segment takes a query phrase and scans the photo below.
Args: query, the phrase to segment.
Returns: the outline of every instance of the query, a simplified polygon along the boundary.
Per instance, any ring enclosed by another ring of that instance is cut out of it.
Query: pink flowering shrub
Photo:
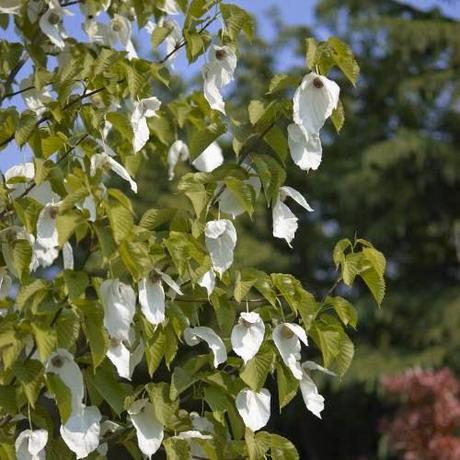
[[[384,378],[383,387],[388,395],[399,399],[403,404],[392,419],[385,419],[382,424],[382,431],[387,435],[390,447],[394,452],[400,454],[404,460],[460,460],[460,439],[459,435],[460,425],[460,380],[455,377],[449,369],[445,368],[439,371],[417,369],[409,370],[403,374]]]

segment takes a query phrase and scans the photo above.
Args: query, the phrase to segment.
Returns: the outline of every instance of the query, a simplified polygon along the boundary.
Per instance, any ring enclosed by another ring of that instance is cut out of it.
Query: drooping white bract
[[[0,0],[0,13],[7,14],[19,14],[22,4],[22,0]]]
[[[168,164],[168,179],[171,181],[174,177],[174,170],[176,166],[179,161],[186,161],[189,157],[189,150],[187,145],[181,140],[176,140],[171,146],[168,152],[167,158]]]
[[[149,129],[147,123],[147,119],[155,116],[161,105],[161,101],[155,97],[150,97],[134,102],[134,108],[130,120],[134,135],[133,140],[133,147],[135,154],[142,149],[148,140],[150,135]]]
[[[20,88],[23,92],[21,93],[23,98],[26,105],[30,110],[34,111],[39,118],[43,115],[46,110],[45,104],[52,101],[52,97],[50,93],[46,87],[39,89],[34,87],[32,79],[30,77],[22,80],[20,84]]]
[[[225,106],[223,98],[219,90],[234,80],[234,73],[237,63],[237,58],[233,49],[228,46],[211,45],[208,54],[208,63],[203,66],[202,72],[204,80],[204,95],[209,104],[212,109],[217,110],[225,114]]]
[[[18,181],[23,182],[28,182],[33,180],[35,176],[35,168],[33,162],[26,162],[21,164],[10,167],[4,174],[4,178],[7,189],[17,191],[21,193],[25,190],[25,186],[21,183],[22,184],[17,183]]]
[[[0,270],[0,300],[1,300],[7,297],[10,291],[12,283],[12,280],[7,270],[3,267],[1,267]]]
[[[300,85],[295,92],[293,100],[293,118],[295,123],[301,128],[305,135],[318,133],[323,126],[325,121],[332,113],[337,106],[339,99],[340,88],[335,82],[324,76],[311,72],[304,77]]]
[[[211,172],[222,164],[224,160],[223,154],[221,148],[217,142],[213,142],[197,157],[196,157],[192,164],[196,169],[202,172]]]
[[[195,346],[202,340],[206,342],[211,350],[214,356],[213,364],[215,368],[227,360],[227,354],[225,346],[221,338],[209,327],[195,327],[191,328],[189,327],[184,330],[183,334],[186,344],[190,346]]]
[[[229,219],[221,219],[220,220],[208,221],[205,227],[205,241],[206,247],[210,255],[213,268],[220,276],[233,264],[233,252],[236,245],[237,235],[234,225]]]
[[[78,413],[83,409],[84,388],[82,372],[75,362],[73,357],[68,350],[60,348],[50,355],[45,366],[45,371],[48,373],[53,373],[58,375],[58,376],[68,388],[71,394],[71,413],[74,414]]]
[[[175,0],[164,0],[157,5],[156,5],[158,9],[159,9],[164,12],[171,15],[177,15],[181,13],[181,11]]]
[[[284,323],[277,326],[273,329],[272,336],[274,342],[278,350],[283,361],[290,370],[296,379],[301,380],[303,375],[303,371],[300,362],[301,341],[306,346],[308,346],[308,340],[305,331],[300,325],[293,323]]]
[[[298,225],[297,223],[298,219],[283,201],[289,196],[306,210],[312,212],[313,210],[302,195],[296,190],[288,186],[284,186],[279,188],[279,197],[272,209],[273,227],[273,236],[281,239],[285,239],[289,246],[292,247],[291,242],[295,235]]]
[[[45,460],[46,456],[46,453],[44,449],[48,440],[48,432],[42,428],[38,430],[25,430],[20,433],[16,439],[15,445],[16,460]]]
[[[62,246],[63,268],[66,270],[73,270],[74,268],[74,261],[73,250],[71,245],[68,241]]]
[[[108,169],[112,171],[123,179],[127,181],[130,185],[131,190],[135,193],[137,193],[137,186],[136,182],[132,179],[128,172],[121,164],[114,160],[111,156],[105,152],[103,153],[99,153],[92,155],[91,160],[91,165],[90,170],[91,176],[94,176],[99,169],[107,170]]]
[[[219,210],[223,213],[231,215],[233,219],[245,212],[244,207],[234,194],[227,188],[225,188],[219,198]],[[261,187],[261,182],[258,176],[254,172],[251,168],[246,168],[251,175],[248,179],[244,180],[244,184],[251,186],[253,188],[256,199],[260,193]]]
[[[131,380],[132,375],[135,368],[142,360],[144,351],[144,344],[141,339],[135,349],[131,352],[123,342],[119,339],[111,338],[107,352],[107,356],[114,365],[119,376],[128,380]],[[130,345],[134,343],[135,338],[132,327],[130,333]]]
[[[37,221],[37,236],[36,241],[43,249],[50,249],[58,247],[59,243],[58,240],[58,233],[56,221],[59,211],[58,204],[53,203],[49,203],[40,211]]]
[[[311,169],[316,170],[320,165],[322,157],[322,148],[319,134],[315,133],[310,133],[306,135],[297,124],[292,123],[288,127],[288,141],[291,157],[294,162],[300,169],[308,171]]]
[[[177,55],[173,52],[176,50],[182,39],[182,35],[181,30],[177,22],[173,19],[163,16],[158,19],[157,23],[150,20],[146,23],[145,28],[147,32],[151,35],[157,27],[163,27],[169,29],[169,33],[164,40],[166,56],[169,56],[167,63],[171,65],[171,64],[175,59]]]
[[[94,405],[89,407],[85,407],[79,412],[71,415],[65,424],[61,425],[60,429],[60,433],[64,441],[69,449],[76,454],[77,459],[85,458],[98,447],[100,438],[100,425],[101,415],[99,409]]]
[[[236,398],[236,407],[246,426],[254,432],[264,427],[268,423],[270,416],[270,403],[271,397],[270,393],[267,389],[263,388],[258,392],[256,392],[248,388],[246,388],[239,392]]]
[[[40,18],[39,23],[40,28],[45,35],[47,35],[51,42],[60,49],[65,49],[65,38],[67,38],[62,23],[63,17],[66,15],[73,15],[73,13],[61,7],[58,1],[52,1],[49,8]]]
[[[164,282],[173,289],[176,294],[183,295],[179,285],[168,275],[156,269],[150,276],[142,279],[139,283],[139,302],[141,305],[142,312],[148,321],[154,325],[162,323],[165,319],[165,294],[162,283]]]
[[[100,287],[100,296],[104,311],[104,325],[110,336],[110,337],[129,342],[129,333],[135,312],[136,300],[135,292],[131,286],[123,283],[118,279],[108,279],[103,281]]]
[[[206,289],[207,291],[208,297],[210,297],[215,288],[216,281],[216,277],[213,269],[211,269],[205,273],[198,281],[198,285]]]
[[[336,376],[335,373],[311,361],[305,361],[302,365],[303,376],[300,382],[300,387],[303,399],[307,409],[319,418],[321,418],[321,413],[324,408],[324,397],[319,393],[316,385],[310,376],[308,371],[317,370],[332,376]]]
[[[256,355],[264,339],[265,327],[264,323],[259,314],[255,312],[241,312],[238,323],[233,328],[231,334],[231,339],[232,347],[236,354],[242,358],[245,364]]]
[[[157,418],[154,411],[153,406],[147,399],[141,399],[134,402],[128,409],[129,416],[136,430],[137,439],[139,448],[143,454],[147,456],[148,459],[157,452],[161,445],[164,435],[164,427]]]
[[[119,41],[124,50],[128,52],[128,59],[138,58],[138,56],[131,39],[132,32],[132,28],[131,23],[127,18],[119,14],[115,14],[112,19],[110,24],[111,30],[111,35],[110,39],[112,47]]]

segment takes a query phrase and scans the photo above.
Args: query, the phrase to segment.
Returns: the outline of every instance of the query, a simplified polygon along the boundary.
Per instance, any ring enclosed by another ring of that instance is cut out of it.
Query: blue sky
[[[312,26],[317,33],[319,29],[315,25],[314,11],[316,0],[231,0],[250,12],[256,17],[259,31],[264,37],[269,38],[273,35],[274,31],[269,18],[265,11],[274,6],[278,7],[282,17],[287,24],[294,25],[305,25]],[[445,14],[456,19],[460,19],[460,0],[446,0],[442,1],[428,0],[407,0],[406,3],[412,4],[420,9],[427,9],[437,4]],[[0,152],[0,170],[5,171],[8,167],[21,162],[30,157],[26,147],[21,153],[15,144],[11,143],[6,149]],[[69,34],[84,41],[85,37],[81,29],[81,25],[74,19],[68,17],[65,24]],[[182,73],[188,68],[183,51],[178,57],[176,63],[176,70]],[[15,39],[12,27],[6,31],[0,30],[0,39]],[[23,78],[30,73],[30,66],[25,66],[18,78]],[[18,96],[10,102],[23,108],[22,98]],[[198,71],[201,64],[200,60],[188,71],[192,73]],[[328,34],[324,29],[319,31],[320,36]],[[141,42],[149,44],[150,40],[141,40]],[[72,7],[73,11],[78,12],[78,7]]]

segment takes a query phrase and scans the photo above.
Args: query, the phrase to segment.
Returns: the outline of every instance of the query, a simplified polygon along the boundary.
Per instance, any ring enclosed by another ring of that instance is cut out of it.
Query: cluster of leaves
[[[93,43],[81,43],[69,37],[53,69],[51,57],[59,53],[36,21],[31,21],[25,1],[14,19],[20,43],[0,42],[4,58],[0,71],[3,104],[16,94],[16,76],[28,58],[34,63],[30,89],[39,92],[46,88],[52,95],[40,113],[13,106],[0,109],[0,149],[15,143],[20,148],[28,147],[33,155],[33,178],[22,174],[0,184],[0,261],[1,273],[0,288],[13,278],[14,289],[1,294],[0,353],[2,367],[0,377],[0,453],[3,458],[14,458],[16,434],[27,425],[53,433],[73,417],[73,393],[58,373],[49,371],[58,349],[69,350],[83,376],[87,405],[97,406],[106,421],[116,421],[117,429],[100,435],[100,445],[121,445],[135,458],[141,458],[131,408],[141,398],[150,400],[154,418],[166,432],[162,447],[168,458],[191,458],[194,445],[176,435],[194,428],[192,415],[197,409],[210,425],[209,436],[195,440],[205,458],[263,458],[269,450],[272,458],[299,458],[294,446],[280,435],[250,431],[235,406],[235,397],[246,388],[260,392],[272,375],[276,380],[280,410],[298,393],[299,383],[271,340],[273,328],[284,323],[298,323],[315,344],[325,366],[343,375],[349,366],[355,350],[346,330],[357,326],[357,314],[351,303],[333,293],[340,281],[349,286],[360,276],[380,305],[384,294],[385,258],[367,240],[339,241],[333,253],[339,276],[326,298],[316,299],[292,274],[268,274],[252,268],[232,267],[223,273],[209,297],[201,282],[213,265],[203,233],[209,220],[220,220],[219,199],[225,191],[253,219],[257,193],[248,183],[253,174],[259,178],[267,206],[276,204],[286,177],[287,138],[281,127],[292,118],[292,101],[279,96],[279,89],[296,86],[299,82],[281,74],[274,77],[264,100],[250,101],[245,118],[236,118],[230,105],[228,119],[212,109],[201,92],[173,97],[146,121],[150,137],[140,153],[133,153],[134,128],[129,115],[133,101],[147,100],[158,87],[167,93],[171,78],[167,60],[184,47],[190,63],[204,54],[213,40],[208,28],[219,15],[225,25],[217,34],[222,44],[237,48],[240,31],[251,37],[254,31],[251,17],[236,5],[202,0],[176,2],[184,14],[183,39],[161,60],[127,59],[127,53]],[[166,160],[169,148],[178,138],[186,140],[193,161],[224,133],[231,134],[235,157],[210,172],[187,173],[178,180],[176,207],[148,209],[142,216],[135,216],[130,196],[120,188],[101,186],[108,168],[94,168],[94,159],[112,149],[126,173],[133,177],[142,169],[144,156],[158,155]],[[107,280],[119,280],[134,288],[159,273],[170,275],[180,284],[181,296],[167,295],[164,321],[153,325],[138,308],[131,324],[135,338],[129,345],[128,355],[142,343],[145,350],[137,376],[132,383],[120,377],[107,354],[116,345],[107,330],[107,309],[101,287]],[[202,325],[215,330],[230,352],[230,335],[239,313],[249,308],[259,314],[265,325],[265,338],[257,354],[247,362],[231,354],[220,369],[215,367],[212,354],[203,349],[198,353],[184,343],[184,330]],[[354,85],[358,68],[349,48],[336,38],[324,43],[307,42],[308,65],[324,76],[335,65]],[[34,271],[41,218],[51,208],[57,234],[57,252],[69,246],[78,255],[75,266]],[[161,18],[167,2],[113,2],[106,11],[109,17],[121,15],[135,19],[141,28],[150,17]],[[73,458],[62,437],[47,440],[47,458]],[[161,25],[152,32],[152,43],[155,49],[169,36],[170,29]],[[337,130],[343,125],[343,108],[339,105],[332,118]],[[47,188],[55,203],[41,201],[39,191]],[[87,2],[96,11],[102,10],[105,2]],[[91,458],[105,457],[103,448],[90,454]],[[11,16],[1,15],[1,24],[6,27]],[[84,204],[88,199],[94,203],[94,209]],[[43,14],[49,4],[40,2]]]

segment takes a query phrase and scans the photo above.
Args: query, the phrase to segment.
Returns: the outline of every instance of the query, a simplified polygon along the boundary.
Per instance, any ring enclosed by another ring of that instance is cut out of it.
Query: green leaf
[[[277,363],[276,369],[277,377],[278,399],[279,401],[280,413],[282,408],[286,406],[296,395],[298,390],[299,385],[299,381],[293,377],[292,373],[285,365],[281,363]]]
[[[348,369],[353,359],[354,355],[354,344],[343,330],[340,335],[339,344],[339,352],[336,358],[335,366],[340,377],[344,375]]]
[[[341,100],[339,100],[338,103],[337,107],[333,110],[331,117],[331,119],[335,128],[338,134],[341,130],[345,121],[345,117],[344,108]]]
[[[187,440],[178,438],[171,437],[162,442],[166,453],[167,460],[189,460],[194,457],[190,457],[190,449],[189,444]]]
[[[240,377],[249,387],[255,391],[259,391],[264,385],[269,372],[270,372],[275,356],[273,349],[268,343],[264,343],[255,357],[248,361],[244,368],[240,373]]]
[[[316,344],[320,349],[323,357],[324,367],[328,368],[340,352],[340,346],[342,338],[343,330],[340,325],[331,316],[323,314],[320,320],[314,321],[309,331],[310,335]]]
[[[356,84],[359,74],[359,67],[354,57],[350,47],[340,39],[336,37],[331,37],[327,40],[330,47],[332,56],[336,64],[351,83],[354,85]]]
[[[118,416],[124,411],[124,399],[129,395],[129,391],[126,386],[117,381],[117,378],[107,362],[97,368],[93,377],[90,377],[90,373],[85,375],[89,378],[100,395],[111,407]]]
[[[32,248],[28,241],[24,240],[18,240],[13,242],[11,255],[12,259],[12,263],[14,270],[17,275],[19,279],[23,280],[29,273],[29,268],[31,260],[32,254]]]
[[[184,369],[180,367],[175,367],[171,379],[170,394],[169,396],[171,400],[177,399],[180,394],[188,388],[195,383],[196,380],[191,373]]]
[[[48,390],[53,396],[56,401],[60,415],[61,421],[64,424],[70,416],[72,411],[72,407],[71,394],[70,390],[60,378],[57,374],[51,373],[46,373],[46,379]]]
[[[44,362],[52,352],[56,349],[57,343],[57,334],[56,329],[49,326],[46,326],[37,321],[31,324],[33,336],[39,352],[41,361]]]
[[[224,124],[217,124],[215,123],[210,125],[203,129],[194,129],[189,137],[189,149],[190,155],[192,160],[198,156],[213,142],[219,137],[226,132],[226,128]]]
[[[94,301],[85,301],[78,304],[79,308],[84,312],[83,330],[89,343],[92,360],[94,370],[104,361],[108,346],[108,337],[105,329],[103,323],[104,312],[100,304]]]
[[[254,32],[254,20],[245,10],[234,4],[221,3],[220,8],[225,25],[225,32],[233,42],[237,39],[240,31],[244,31],[248,40],[252,41]]]
[[[43,382],[44,369],[40,362],[36,360],[30,359],[24,363],[16,362],[13,367],[13,373],[19,382],[30,405],[35,409],[35,403],[38,398]]]
[[[60,214],[56,217],[56,227],[58,231],[59,239],[59,245],[62,247],[63,244],[68,241],[75,231],[78,225],[84,221],[80,213],[74,211]]]
[[[227,188],[236,199],[240,206],[251,216],[254,210],[255,193],[254,188],[250,185],[238,179],[234,178],[229,178],[225,180],[225,184]]]
[[[163,425],[168,426],[171,422],[179,407],[178,401],[170,399],[170,385],[164,382],[158,383],[150,383],[145,387],[153,406],[156,417]]]
[[[154,374],[161,362],[165,353],[166,343],[166,336],[163,332],[161,328],[157,328],[154,333],[153,337],[149,339],[145,348],[145,353],[148,371],[151,378]]]
[[[0,385],[0,410],[4,412],[12,414],[17,412],[18,408],[16,398],[16,389],[14,386]]]
[[[152,262],[148,252],[146,245],[140,242],[135,242],[124,240],[119,244],[119,253],[124,264],[135,280],[138,280],[146,274],[146,272],[150,270],[152,266]]]
[[[280,91],[299,85],[302,79],[299,77],[286,74],[277,74],[270,80],[269,90],[266,94],[273,94]]]
[[[290,441],[283,437],[279,435],[275,434],[270,434],[271,448],[270,447],[271,456],[272,460],[299,460],[299,455],[294,445]]]
[[[272,204],[279,198],[279,190],[286,178],[286,172],[275,159],[267,155],[258,154],[256,155],[252,155],[253,160],[256,171],[261,181],[267,204]]]
[[[159,26],[157,25],[154,29],[151,35],[151,40],[152,48],[155,49],[166,39],[171,32],[171,28],[163,26]]]
[[[36,115],[31,111],[27,110],[22,113],[18,124],[15,131],[15,140],[19,147],[22,147],[27,141],[29,137],[37,125],[37,120]]]
[[[327,297],[325,300],[325,305],[331,305],[334,309],[341,320],[345,326],[349,325],[355,329],[356,329],[358,319],[357,312],[353,305],[345,299],[341,297],[335,296],[337,297]]]
[[[130,211],[118,201],[111,200],[109,205],[107,203],[107,214],[109,218],[110,226],[112,230],[113,236],[116,242],[119,243],[123,240],[128,237],[133,227],[134,223],[133,217]]]
[[[69,296],[70,300],[72,301],[83,295],[89,283],[88,275],[85,272],[72,270],[64,270],[63,275]]]

